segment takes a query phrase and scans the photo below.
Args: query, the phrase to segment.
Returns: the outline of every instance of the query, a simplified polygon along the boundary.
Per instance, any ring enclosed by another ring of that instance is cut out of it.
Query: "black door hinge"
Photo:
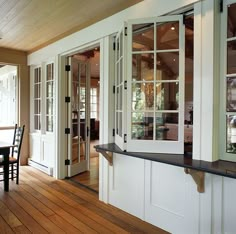
[[[127,27],[125,27],[124,31],[124,35],[127,36]]]
[[[70,128],[65,128],[65,134],[70,134]]]
[[[65,102],[68,103],[70,103],[70,97],[66,96],[65,98]]]
[[[70,65],[65,65],[65,71],[70,71]]]
[[[124,134],[124,143],[127,143],[127,134]]]
[[[222,14],[223,10],[223,0],[221,0],[220,3],[220,11]]]
[[[124,89],[127,90],[127,81],[124,81]]]
[[[115,129],[113,129],[112,136],[115,136]]]
[[[89,127],[87,127],[87,138],[89,135]]]
[[[116,48],[116,42],[113,42],[113,49],[115,52]]]
[[[113,94],[115,94],[115,84],[113,87]]]
[[[70,160],[68,159],[65,160],[65,165],[70,165]]]

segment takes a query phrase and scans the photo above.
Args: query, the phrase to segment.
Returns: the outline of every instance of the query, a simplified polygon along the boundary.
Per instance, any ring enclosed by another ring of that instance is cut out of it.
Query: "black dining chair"
[[[21,127],[17,126],[17,123],[15,126],[13,139],[13,143],[11,143],[15,146],[13,147],[9,156],[9,179],[14,180],[16,177],[16,184],[20,183],[19,182],[19,173],[20,155],[21,149],[24,132],[25,125],[24,125]],[[2,170],[0,174],[4,174]],[[4,179],[0,180],[1,181],[5,180]],[[0,165],[1,167],[1,163]]]

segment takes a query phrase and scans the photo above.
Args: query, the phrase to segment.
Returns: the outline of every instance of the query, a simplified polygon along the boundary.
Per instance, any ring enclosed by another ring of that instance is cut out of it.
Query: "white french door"
[[[185,64],[185,28],[182,15],[174,15],[172,16],[167,16],[142,19],[129,20],[127,24],[127,90],[128,88],[127,105],[128,109],[127,114],[127,151],[170,153],[184,154],[184,96]],[[173,131],[169,126],[175,126],[177,130]]]
[[[69,161],[68,170],[68,177],[70,177],[83,172],[89,170],[89,154],[90,152],[89,148],[90,142],[90,67],[89,63],[79,61],[74,58],[69,57],[69,64],[71,68],[69,74],[68,78],[67,95],[68,100],[67,119],[67,125],[70,130],[67,136],[67,152]]]

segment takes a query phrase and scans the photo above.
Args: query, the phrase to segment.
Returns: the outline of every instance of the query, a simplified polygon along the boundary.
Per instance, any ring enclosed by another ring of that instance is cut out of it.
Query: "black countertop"
[[[97,145],[93,147],[97,150],[99,150],[106,151],[124,155],[125,156],[133,157],[163,163],[180,167],[193,169],[213,174],[236,179],[236,162],[225,161],[223,160],[218,160],[214,162],[209,162],[201,160],[195,160],[188,156],[189,155],[171,154],[151,153],[129,152],[122,151],[115,143],[108,143],[110,144]]]

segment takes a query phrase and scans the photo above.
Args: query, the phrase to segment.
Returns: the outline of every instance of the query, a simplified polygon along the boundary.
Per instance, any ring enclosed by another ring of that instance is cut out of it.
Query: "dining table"
[[[9,161],[10,149],[15,146],[10,143],[0,141],[0,155],[4,156],[3,157],[3,162],[2,160],[3,165],[4,175],[4,191],[9,191]]]

